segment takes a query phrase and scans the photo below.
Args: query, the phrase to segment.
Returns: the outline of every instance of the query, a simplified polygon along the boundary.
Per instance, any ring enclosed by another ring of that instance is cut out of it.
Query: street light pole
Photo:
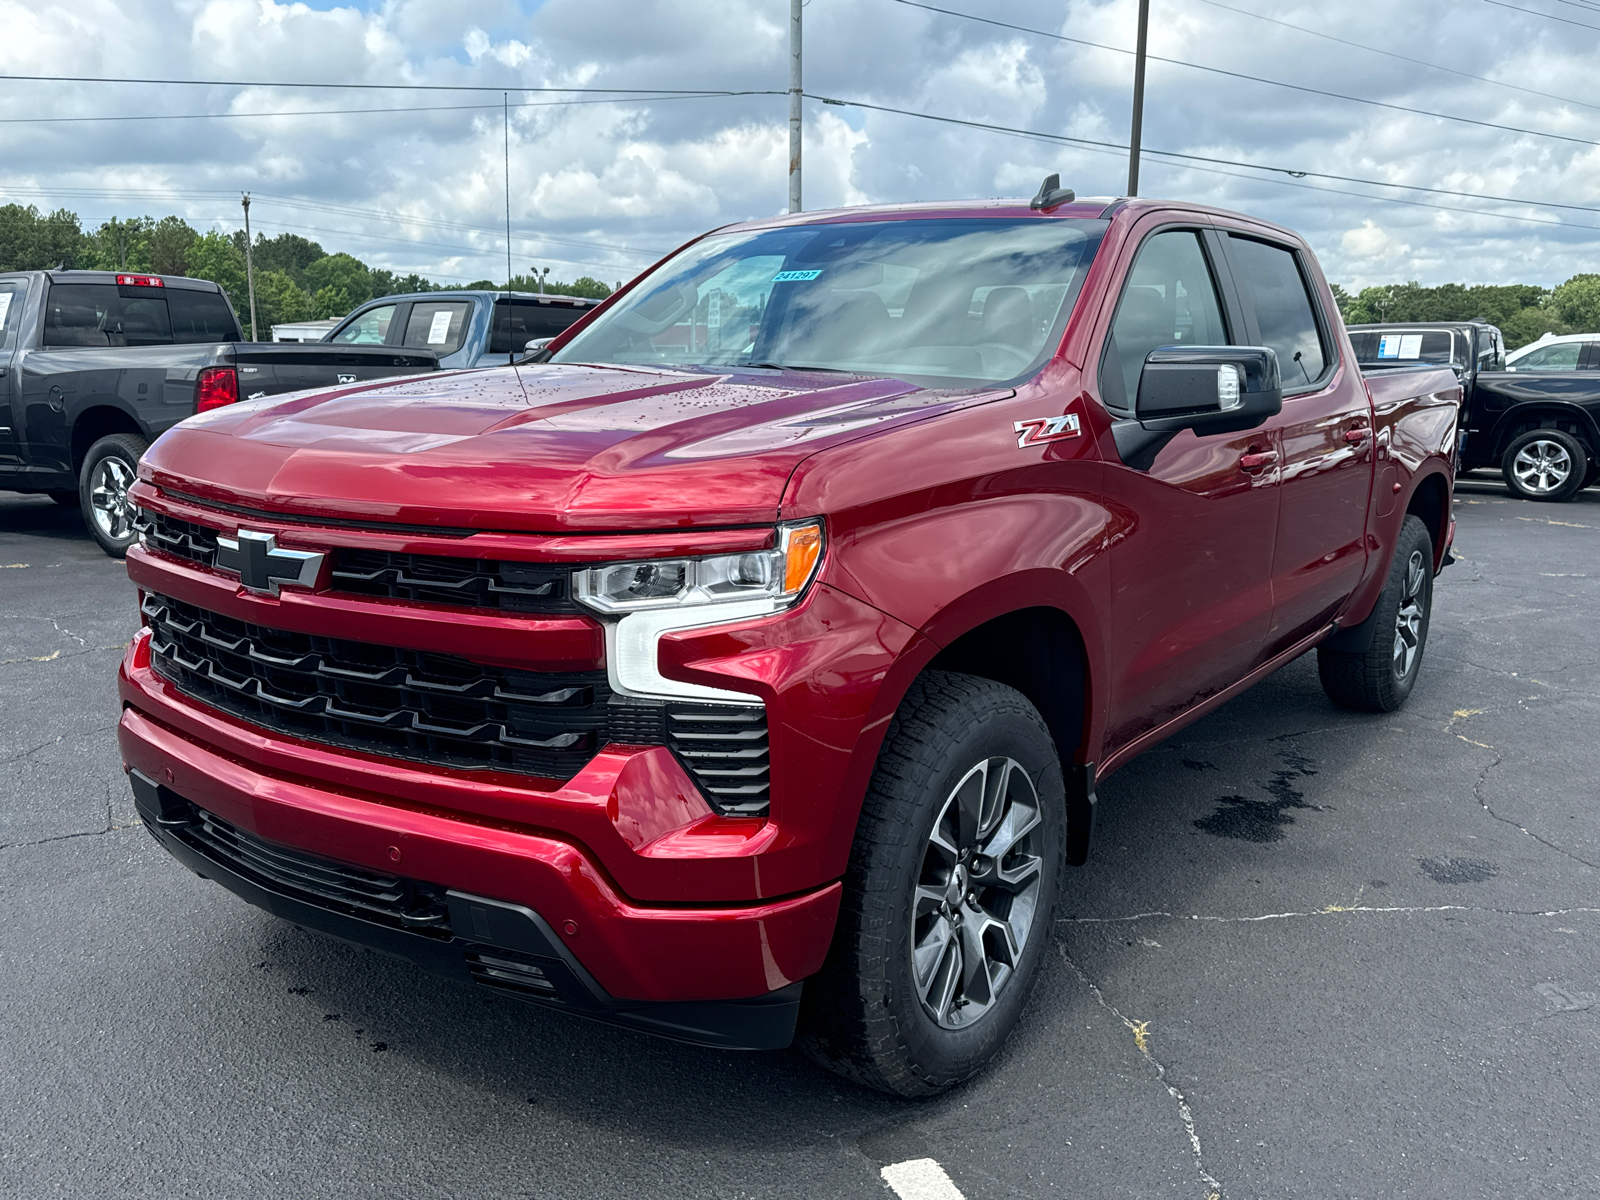
[[[802,140],[802,0],[790,0],[790,71],[789,104],[789,211],[796,214],[802,210],[801,185]]]
[[[246,238],[245,251],[251,332],[251,338],[253,342],[258,340],[256,305],[253,272],[253,253],[249,220],[250,196],[245,192],[242,197]]]
[[[1138,195],[1147,44],[1149,9],[1149,0],[1139,0],[1135,71],[1129,156],[1129,169],[1127,195],[1132,198]]]

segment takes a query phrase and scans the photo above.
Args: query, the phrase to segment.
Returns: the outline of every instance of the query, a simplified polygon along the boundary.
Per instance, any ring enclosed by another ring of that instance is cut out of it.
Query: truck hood
[[[902,381],[828,373],[755,370],[733,374],[546,364],[445,373],[244,402],[185,420],[157,440],[141,463],[140,475],[158,487],[209,500],[295,516],[500,531],[585,532],[763,524],[777,520],[786,483],[799,462],[823,447],[1012,393],[1005,390],[928,390]]]

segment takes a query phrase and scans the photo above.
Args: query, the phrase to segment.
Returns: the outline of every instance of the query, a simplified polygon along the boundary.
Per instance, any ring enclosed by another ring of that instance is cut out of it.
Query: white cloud
[[[470,278],[503,273],[504,157],[499,88],[562,86],[780,91],[787,85],[787,5],[780,0],[382,0],[314,4],[257,0],[0,0],[0,72],[483,86],[486,93],[0,83],[0,115],[8,118],[225,112],[281,114],[232,120],[0,125],[0,200],[71,207],[87,220],[176,210],[201,227],[236,224],[238,191],[257,194],[251,217],[269,234],[287,228],[385,266]],[[1395,279],[1552,283],[1600,265],[1600,214],[1499,202],[1496,195],[1584,204],[1600,191],[1600,147],[1509,133],[1266,86],[1255,75],[1399,105],[1588,138],[1600,111],[1397,61],[1195,1],[1158,10],[1151,52],[1240,72],[1238,80],[1153,61],[1146,107],[1145,146],[1366,180],[1454,189],[1454,197],[1312,176],[1262,175],[1235,167],[1146,157],[1142,191],[1236,208],[1302,230],[1322,254],[1330,277],[1352,286]],[[560,95],[524,93],[510,123],[515,262],[548,261],[559,275],[627,276],[655,253],[713,225],[781,211],[786,199],[786,100],[781,94],[559,106]],[[1113,143],[1127,137],[1131,60],[1125,55],[944,16],[885,0],[824,0],[806,7],[807,90],[824,95]],[[1003,194],[1030,195],[1050,170],[1083,195],[1117,195],[1127,175],[1123,154],[807,102],[806,206]],[[1302,3],[1274,7],[1272,17],[1588,103],[1594,38],[1534,16],[1434,1],[1375,0],[1360,7]],[[1011,0],[1003,13],[972,3],[969,11],[1087,41],[1131,47],[1136,0]]]

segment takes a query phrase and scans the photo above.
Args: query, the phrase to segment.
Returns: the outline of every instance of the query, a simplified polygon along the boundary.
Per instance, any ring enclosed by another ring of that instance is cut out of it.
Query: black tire
[[[137,465],[149,442],[135,434],[117,433],[103,437],[91,445],[83,461],[79,478],[79,502],[84,521],[90,533],[107,554],[117,558],[124,557],[137,535],[133,527],[133,509],[126,492],[136,476]]]
[[[1572,500],[1590,478],[1590,460],[1582,443],[1565,431],[1550,427],[1525,431],[1510,442],[1502,458],[1502,476],[1508,489],[1514,496],[1535,501],[1556,502]]]
[[[1020,1017],[1046,946],[1063,863],[1066,795],[1054,741],[1036,709],[1019,691],[983,678],[929,671],[915,682],[892,720],[864,804],[848,868],[835,940],[823,972],[806,984],[798,1046],[815,1061],[864,1085],[904,1097],[932,1096],[970,1078],[999,1051]],[[995,859],[982,854],[1021,827],[1027,830]],[[978,802],[976,819],[961,799],[994,794],[992,803]],[[922,947],[921,968],[913,966],[913,946]],[[958,856],[945,849],[968,845]]]
[[[75,490],[53,490],[46,493],[55,503],[64,507],[79,507],[81,503],[80,493]]]
[[[1319,675],[1326,694],[1341,707],[1370,712],[1393,712],[1402,706],[1413,689],[1421,666],[1431,616],[1434,547],[1426,525],[1415,515],[1406,515],[1385,585],[1374,610],[1371,644],[1363,653],[1318,648]]]

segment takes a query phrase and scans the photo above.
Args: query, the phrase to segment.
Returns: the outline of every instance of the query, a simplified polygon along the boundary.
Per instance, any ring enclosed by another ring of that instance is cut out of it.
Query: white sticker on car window
[[[1420,357],[1423,338],[1421,334],[1404,335],[1400,338],[1399,357],[1403,360],[1407,359],[1414,360]]]
[[[427,345],[438,345],[447,343],[452,314],[449,310],[442,310],[433,314],[427,338]]]
[[[13,294],[11,291],[0,291],[0,331],[5,328],[7,317]]]

